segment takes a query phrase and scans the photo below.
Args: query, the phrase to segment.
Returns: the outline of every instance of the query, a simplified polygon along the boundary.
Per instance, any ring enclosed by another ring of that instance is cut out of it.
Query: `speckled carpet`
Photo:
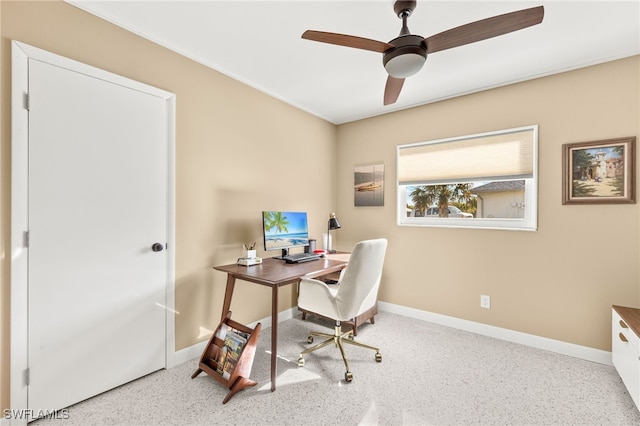
[[[64,419],[41,419],[30,424],[35,426],[110,425],[640,425],[640,415],[614,368],[608,366],[384,312],[376,316],[376,324],[363,324],[356,340],[381,347],[382,363],[375,363],[374,352],[351,346],[345,348],[353,375],[352,383],[344,383],[344,367],[338,350],[332,345],[306,356],[304,368],[296,366],[299,352],[307,347],[306,339],[309,329],[332,331],[330,323],[312,319],[304,321],[298,316],[281,323],[279,327],[279,353],[277,391],[270,393],[270,327],[262,330],[251,376],[259,384],[239,392],[226,405],[221,403],[228,390],[203,373],[195,379],[189,378],[197,366],[198,358],[169,369],[157,372],[68,408]]]

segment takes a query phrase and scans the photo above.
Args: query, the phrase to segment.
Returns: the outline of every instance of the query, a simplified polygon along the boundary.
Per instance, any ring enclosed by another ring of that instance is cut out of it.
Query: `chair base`
[[[341,329],[341,325],[338,321],[334,328],[334,334],[323,333],[319,332],[311,331],[307,339],[307,343],[313,343],[313,336],[322,337],[327,339],[301,352],[298,361],[298,366],[300,367],[304,366],[304,355],[310,353],[334,343],[339,348],[346,369],[345,376],[345,382],[351,382],[353,378],[347,359],[345,355],[343,345],[344,343],[372,350],[376,352],[375,358],[376,362],[382,362],[382,356],[378,348],[358,342],[354,340],[354,332],[352,329],[343,333]]]

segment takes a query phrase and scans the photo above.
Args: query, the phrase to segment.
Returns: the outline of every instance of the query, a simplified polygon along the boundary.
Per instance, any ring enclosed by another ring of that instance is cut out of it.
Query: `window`
[[[398,225],[533,230],[537,229],[537,125],[525,127],[397,146]]]

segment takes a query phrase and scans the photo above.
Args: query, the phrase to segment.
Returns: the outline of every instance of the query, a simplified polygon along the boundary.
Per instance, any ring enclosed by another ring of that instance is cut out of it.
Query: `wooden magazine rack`
[[[197,370],[191,376],[192,379],[196,377],[203,371],[226,387],[229,391],[223,401],[223,405],[230,400],[237,392],[248,387],[256,385],[257,382],[249,379],[261,326],[260,322],[252,329],[231,319],[231,311],[228,311],[224,318],[218,326],[210,339],[201,356]],[[224,343],[225,336],[220,336],[223,325],[249,335],[246,343],[243,347],[237,362],[228,379],[218,372],[219,368],[218,362],[221,356]]]

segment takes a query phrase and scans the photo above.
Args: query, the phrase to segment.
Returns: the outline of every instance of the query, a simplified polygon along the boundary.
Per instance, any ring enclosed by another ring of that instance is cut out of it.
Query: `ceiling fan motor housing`
[[[423,42],[424,38],[418,35],[403,35],[389,42],[393,47],[384,52],[383,57],[383,64],[388,74],[396,78],[406,78],[420,71],[426,60],[427,54],[427,49]]]

